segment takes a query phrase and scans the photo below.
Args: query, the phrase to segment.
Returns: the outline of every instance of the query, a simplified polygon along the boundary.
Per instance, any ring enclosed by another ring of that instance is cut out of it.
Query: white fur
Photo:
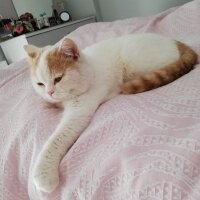
[[[35,185],[40,189],[44,191],[51,191],[55,189],[59,181],[58,167],[61,159],[77,139],[81,133],[88,125],[93,114],[100,104],[112,98],[120,93],[120,89],[123,82],[123,73],[124,67],[129,74],[134,75],[141,74],[158,69],[179,59],[179,53],[174,40],[153,34],[139,34],[137,35],[129,35],[117,38],[110,39],[93,45],[80,52],[80,57],[76,64],[77,68],[74,70],[67,70],[63,78],[58,84],[54,85],[53,80],[58,74],[52,77],[49,72],[46,61],[46,55],[55,47],[50,47],[44,51],[38,64],[35,76],[32,76],[33,85],[37,92],[50,102],[61,103],[65,107],[62,119],[55,131],[46,143],[38,157],[33,174]],[[51,98],[47,95],[47,91],[53,89],[55,92]],[[42,87],[37,85],[36,82],[44,82],[46,86]]]

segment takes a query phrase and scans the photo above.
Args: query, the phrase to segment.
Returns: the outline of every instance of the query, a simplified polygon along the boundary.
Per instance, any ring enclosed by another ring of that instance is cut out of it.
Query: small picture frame
[[[55,17],[49,17],[48,19],[50,26],[52,26],[57,25],[57,21]]]

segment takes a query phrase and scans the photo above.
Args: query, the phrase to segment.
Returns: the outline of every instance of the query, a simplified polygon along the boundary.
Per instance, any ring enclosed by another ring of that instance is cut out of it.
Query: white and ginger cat
[[[59,176],[58,169],[60,161],[82,132],[88,125],[92,116],[99,105],[121,93],[128,94],[138,93],[153,89],[171,82],[188,72],[192,69],[197,62],[197,55],[193,50],[184,44],[175,40],[151,33],[143,33],[145,34],[128,35],[110,39],[97,43],[82,50],[78,49],[76,43],[70,39],[66,38],[56,45],[40,48],[30,45],[24,46],[29,58],[31,69],[31,77],[33,86],[37,92],[46,100],[50,102],[62,105],[64,108],[63,116],[59,124],[54,132],[44,146],[39,155],[33,172],[34,182],[38,189],[49,192],[55,189],[59,182]]]

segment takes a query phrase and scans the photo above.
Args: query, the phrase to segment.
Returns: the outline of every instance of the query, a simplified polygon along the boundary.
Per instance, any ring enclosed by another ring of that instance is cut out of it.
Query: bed
[[[0,200],[126,200],[200,200],[200,194],[200,68],[198,64],[190,73],[167,85],[151,91],[135,95],[121,95],[101,105],[93,117],[90,124],[66,155],[61,162],[59,170],[60,174],[60,185],[51,193],[46,193],[37,190],[32,181],[32,170],[36,159],[42,147],[53,131],[61,117],[62,111],[44,102],[34,91],[31,85],[27,60],[25,59],[0,70],[0,183]],[[181,6],[175,7],[155,15],[147,17],[136,17],[110,22],[100,22],[87,25],[79,28],[67,36],[76,41],[81,49],[104,39],[130,33],[149,32],[154,32],[172,37],[188,44],[200,55],[200,1],[191,1]]]

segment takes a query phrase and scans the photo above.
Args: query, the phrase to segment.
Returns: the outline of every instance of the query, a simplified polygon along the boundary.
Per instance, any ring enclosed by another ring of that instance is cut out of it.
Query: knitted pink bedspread
[[[27,61],[23,60],[5,69],[0,69],[0,200],[136,200],[200,200],[200,70],[199,66],[188,74],[168,85],[151,91],[135,95],[121,95],[101,105],[94,116],[90,124],[63,159],[60,165],[60,183],[56,190],[50,194],[38,191],[32,183],[32,170],[36,159],[42,147],[52,133],[61,117],[62,111],[56,108],[51,107],[39,96],[33,90],[30,82]],[[169,36],[186,43],[200,54],[200,1],[196,0],[177,8],[171,9],[158,15],[147,18],[135,18],[107,23],[96,23],[84,26],[73,32],[68,36],[76,41],[81,48],[104,39],[130,33],[147,32],[154,32]]]

